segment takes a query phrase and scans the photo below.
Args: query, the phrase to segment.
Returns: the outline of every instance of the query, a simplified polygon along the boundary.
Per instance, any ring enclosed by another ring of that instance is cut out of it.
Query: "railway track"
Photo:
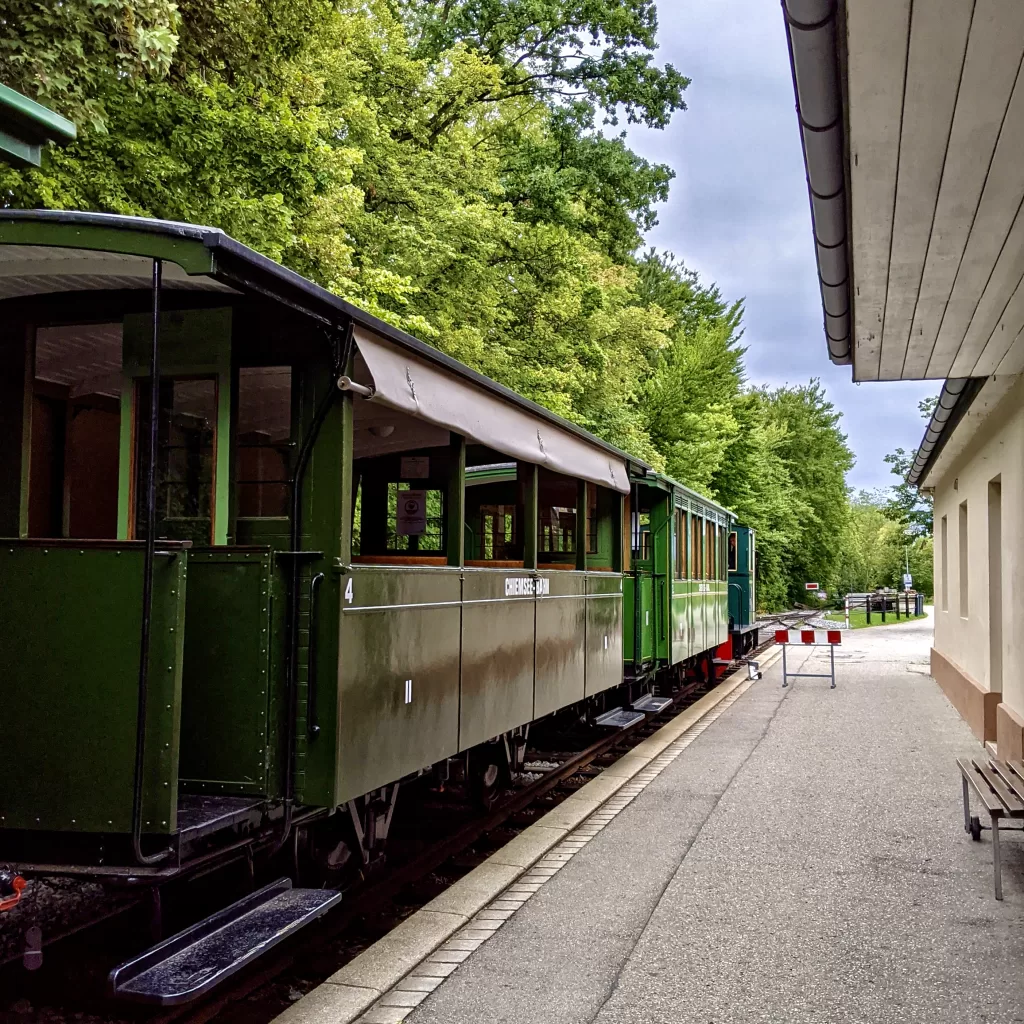
[[[350,889],[338,909],[196,1004],[164,1010],[105,1003],[98,989],[110,958],[101,956],[110,945],[117,946],[119,932],[140,909],[135,903],[107,912],[96,930],[82,924],[47,948],[48,961],[55,954],[59,966],[53,985],[29,984],[18,1019],[19,1024],[144,1021],[150,1024],[229,1024],[268,1021],[462,876],[538,818],[707,692],[707,686],[697,681],[679,689],[669,706],[625,729],[604,735],[579,750],[530,749],[526,764],[542,761],[556,764],[525,785],[509,789],[494,808],[470,818],[419,851]],[[792,628],[812,618],[814,613],[803,611],[768,616],[762,622]],[[10,963],[0,972],[0,990],[17,980]],[[32,1015],[42,987],[48,992],[41,1017]],[[753,658],[774,644],[770,638],[751,653]],[[91,972],[78,958],[97,959],[97,968]],[[66,966],[77,961],[77,969],[68,973]]]
[[[282,954],[276,963],[268,963],[204,1003],[161,1014],[153,1023],[166,1024],[259,1024],[270,1021],[293,1001],[293,997],[314,987],[389,929],[369,935],[366,942],[345,943],[345,931],[359,917],[400,896],[403,886],[414,882],[456,858],[460,874],[469,871],[543,813],[684,710],[707,691],[702,686],[692,686],[677,694],[669,707],[630,728],[601,739],[582,750],[569,754],[559,767],[546,773],[543,778],[484,816],[473,821],[385,879],[348,900],[348,905],[322,926],[319,935],[308,935]],[[394,924],[429,901],[429,897],[414,904],[405,903]],[[810,617],[810,612],[778,616],[779,621],[793,619],[793,627]],[[490,837],[494,840],[474,856],[464,856],[479,840]],[[752,657],[775,644],[773,638],[759,645]],[[519,815],[529,811],[533,813],[517,821]],[[549,802],[543,800],[551,794],[557,797]],[[325,955],[324,942],[332,947]],[[449,884],[457,879],[448,875]]]

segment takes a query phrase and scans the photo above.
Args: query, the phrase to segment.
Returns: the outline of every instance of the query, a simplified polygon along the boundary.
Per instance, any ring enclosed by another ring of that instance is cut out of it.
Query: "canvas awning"
[[[355,339],[370,379],[360,381],[376,390],[372,400],[456,432],[511,457],[624,493],[630,491],[626,461],[609,451],[547,421],[542,420],[465,379],[458,377],[365,329],[356,326]]]

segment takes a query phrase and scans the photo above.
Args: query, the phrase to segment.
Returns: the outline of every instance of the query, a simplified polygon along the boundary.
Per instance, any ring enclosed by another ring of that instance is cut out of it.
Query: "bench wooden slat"
[[[1008,759],[1006,763],[1012,772],[1023,780],[1024,780],[1024,762],[1018,759]]]
[[[982,761],[974,759],[973,764],[1001,802],[1004,809],[1010,816],[1019,816],[1024,813],[1024,804],[1017,797],[1003,782],[990,766]]]
[[[1003,807],[995,797],[983,776],[977,770],[974,764],[958,757],[956,761],[964,777],[970,783],[989,814],[995,814],[999,816],[1003,815]]]
[[[1003,782],[1020,803],[1021,807],[1020,814],[1024,817],[1024,778],[1015,774],[1005,762],[993,758],[990,763],[991,769]]]

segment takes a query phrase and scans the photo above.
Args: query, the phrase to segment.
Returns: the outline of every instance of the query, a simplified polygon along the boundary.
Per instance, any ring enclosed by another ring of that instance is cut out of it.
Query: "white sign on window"
[[[397,523],[397,535],[416,536],[424,534],[426,530],[426,490],[405,490],[398,492]]]
[[[402,480],[419,479],[425,479],[429,477],[429,457],[423,456],[401,456],[400,476]]]

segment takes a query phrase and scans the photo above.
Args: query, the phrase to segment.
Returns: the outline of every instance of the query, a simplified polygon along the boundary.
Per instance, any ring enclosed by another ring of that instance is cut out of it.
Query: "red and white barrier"
[[[782,645],[792,644],[822,646],[829,645],[841,645],[841,630],[795,630],[781,629],[775,631],[775,642]]]
[[[835,647],[842,644],[842,634],[840,630],[824,630],[804,629],[798,630],[780,629],[775,631],[775,642],[782,646],[782,659],[783,687],[788,686],[790,678],[829,678],[832,690],[836,687],[835,674]],[[829,651],[829,673],[789,672],[786,653],[789,646],[827,647]]]

